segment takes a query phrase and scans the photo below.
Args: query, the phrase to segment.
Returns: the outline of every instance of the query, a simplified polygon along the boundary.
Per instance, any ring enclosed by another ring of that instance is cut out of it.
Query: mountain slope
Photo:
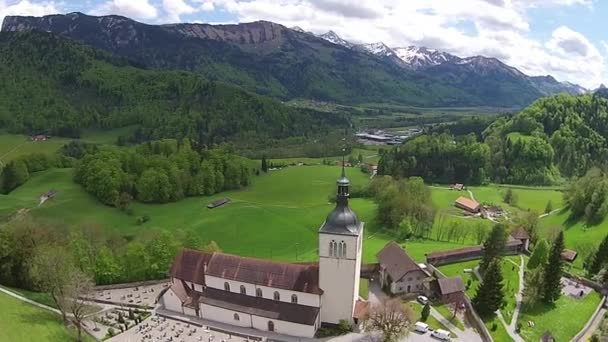
[[[532,94],[526,94],[528,98],[535,99],[539,94],[546,95],[565,93],[576,95],[588,92],[584,87],[567,82],[560,82],[551,76],[529,76],[512,67],[493,58],[478,56],[463,58],[439,50],[413,46],[392,48],[380,42],[376,43],[355,45],[341,38],[335,32],[331,31],[319,37],[346,47],[368,52],[396,65],[427,74],[427,69],[444,64],[454,64],[445,68],[450,69],[458,68],[458,65],[465,64],[469,65],[462,72],[471,74],[466,76],[461,75],[460,79],[465,78],[472,80],[482,79],[486,86],[494,87],[495,96],[501,96],[504,85],[498,82],[504,78],[500,77],[494,79],[488,78],[488,75],[510,74],[513,82],[527,89],[531,86],[537,90]],[[461,82],[454,84],[450,83],[453,78],[448,71],[446,75],[436,72],[429,73],[449,84],[461,87]],[[475,84],[466,84],[467,88],[475,87]],[[483,98],[484,94],[474,93]],[[509,92],[505,96],[512,96]],[[446,70],[442,68],[438,70]]]
[[[127,58],[149,68],[179,69],[197,72],[210,80],[221,80],[239,85],[249,90],[283,99],[306,98],[344,103],[389,102],[405,103],[419,106],[499,105],[509,103],[503,99],[479,99],[435,79],[409,71],[365,53],[358,52],[333,44],[309,34],[295,31],[274,23],[258,22],[235,25],[182,24],[157,26],[143,24],[120,16],[92,17],[77,12],[66,15],[56,15],[39,18],[31,17],[5,17],[2,31],[20,31],[37,30],[48,31],[83,42]]]
[[[133,125],[137,127],[133,136],[127,138],[133,141],[166,138],[192,138],[203,144],[219,143],[238,136],[281,138],[319,133],[337,126],[345,127],[349,122],[340,116],[290,108],[268,98],[248,93],[237,87],[203,80],[195,74],[184,72],[145,70],[132,66],[125,60],[81,44],[44,32],[0,32],[0,126],[14,132],[31,133],[44,131],[56,135],[77,137],[82,129],[89,128],[106,129]]]

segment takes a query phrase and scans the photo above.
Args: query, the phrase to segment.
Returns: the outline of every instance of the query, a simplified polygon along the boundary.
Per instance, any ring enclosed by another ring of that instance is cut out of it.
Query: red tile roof
[[[398,281],[406,274],[413,271],[420,271],[424,272],[412,258],[396,243],[393,241],[387,244],[377,255],[378,260],[381,266],[384,267],[390,276],[394,281]]]
[[[459,205],[469,210],[476,211],[479,209],[480,205],[477,201],[461,196],[455,201],[456,205]]]
[[[520,227],[511,232],[511,236],[516,239],[521,240],[528,240],[530,239],[530,235],[529,234],[523,227]]]
[[[183,249],[176,257],[170,271],[171,277],[195,283],[204,285],[204,264],[208,263],[209,259],[211,258],[212,254],[190,249]]]
[[[220,253],[214,253],[208,263],[206,273],[207,275],[216,277],[288,290],[317,294],[323,293],[319,286],[318,267],[318,263],[304,264],[283,263],[260,259],[243,257]]]
[[[319,308],[315,307],[267,299],[259,297],[244,295],[238,293],[220,290],[211,288],[207,288],[204,292],[200,294],[199,302],[205,304],[230,310],[254,315],[264,317],[269,319],[273,319],[308,325],[314,325],[319,314]]]

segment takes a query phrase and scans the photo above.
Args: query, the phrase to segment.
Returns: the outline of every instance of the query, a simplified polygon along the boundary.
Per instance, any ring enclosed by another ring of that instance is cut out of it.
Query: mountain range
[[[469,106],[522,107],[545,95],[563,92],[578,93],[585,91],[580,86],[559,82],[550,76],[530,77],[494,58],[478,56],[462,58],[443,52],[422,47],[391,48],[382,43],[357,44],[346,41],[333,32],[318,36],[298,28],[288,28],[282,25],[266,21],[229,25],[189,24],[149,25],[116,15],[97,17],[76,13],[40,17],[6,16],[1,31],[45,31],[105,50],[122,57],[143,68],[193,71],[209,80],[235,84],[250,91],[284,100],[303,98],[347,104],[376,103],[394,103],[425,107],[444,106]]]

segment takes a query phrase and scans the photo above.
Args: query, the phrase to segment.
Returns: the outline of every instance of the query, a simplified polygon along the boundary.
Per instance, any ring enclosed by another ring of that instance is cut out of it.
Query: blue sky
[[[331,29],[346,39],[359,42],[371,42],[382,41],[390,46],[419,45],[446,51],[461,56],[482,55],[498,58],[530,75],[552,75],[563,81],[571,81],[592,89],[608,79],[605,56],[608,51],[607,25],[605,19],[608,15],[608,1],[598,0],[211,0],[0,0],[0,20],[6,15],[40,15],[78,11],[94,15],[121,14],[146,23],[157,24],[173,22],[226,23],[268,20],[291,26],[298,26],[315,33],[322,33]]]

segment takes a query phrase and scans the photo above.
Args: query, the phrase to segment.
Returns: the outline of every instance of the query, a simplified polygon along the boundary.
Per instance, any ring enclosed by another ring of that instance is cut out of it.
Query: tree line
[[[74,180],[83,186],[86,191],[105,204],[126,210],[133,199],[146,203],[165,203],[178,200],[190,196],[211,195],[225,190],[238,189],[249,184],[250,178],[249,161],[234,154],[229,147],[223,148],[197,151],[193,149],[189,140],[164,139],[141,144],[132,149],[112,147],[100,147],[93,152],[85,154],[76,164],[74,172]]]
[[[50,155],[43,153],[34,152],[34,153],[25,154],[8,162],[7,164],[0,168],[0,193],[7,194],[26,182],[30,177],[32,173],[46,170],[55,167],[71,167],[73,164],[73,159],[60,154]]]
[[[402,177],[421,176],[427,182],[438,182],[442,183],[463,182],[471,184],[480,184],[486,181],[501,183],[532,185],[548,185],[561,182],[565,178],[581,177],[593,167],[604,167],[608,154],[608,124],[608,100],[599,96],[590,94],[577,96],[562,94],[539,99],[516,115],[500,117],[480,132],[486,124],[482,119],[451,127],[447,125],[432,128],[428,134],[412,139],[383,156],[379,165],[379,172]],[[473,130],[474,136],[465,135],[466,129]]]
[[[41,252],[61,250],[65,263],[71,263],[97,285],[131,282],[166,278],[171,265],[178,251],[182,248],[191,248],[212,252],[221,250],[215,242],[202,241],[197,235],[190,232],[180,231],[169,232],[164,230],[151,229],[140,232],[133,236],[124,236],[109,232],[96,225],[86,225],[73,230],[50,222],[35,220],[28,216],[11,221],[0,228],[0,284],[32,290],[45,290],[38,287],[37,279],[31,274],[32,263]]]

